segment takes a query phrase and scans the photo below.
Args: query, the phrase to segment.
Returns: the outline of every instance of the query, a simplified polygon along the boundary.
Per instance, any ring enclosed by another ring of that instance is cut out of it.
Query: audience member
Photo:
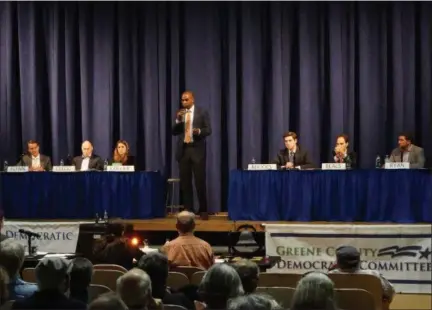
[[[332,281],[326,274],[319,272],[310,272],[301,279],[297,285],[291,304],[290,310],[336,310],[337,308],[335,301],[334,283]]]
[[[93,264],[87,258],[79,257],[72,260],[72,266],[70,274],[70,297],[77,300],[81,301],[87,304],[88,302],[88,289],[92,280],[93,272]]]
[[[255,292],[259,279],[259,268],[257,264],[249,260],[244,259],[237,262],[232,265],[239,275],[242,283],[245,294],[249,294]]]
[[[8,274],[9,280],[8,288],[10,300],[20,300],[28,297],[38,290],[37,285],[23,281],[20,276],[20,271],[25,259],[25,247],[13,239],[10,238],[5,240],[1,243],[0,250],[0,265],[4,267],[4,268]]]
[[[278,304],[271,296],[258,294],[248,294],[250,295],[240,296],[229,300],[227,304],[227,310],[252,310],[250,309],[257,310],[283,310]]]
[[[116,264],[122,266],[128,270],[132,268],[134,259],[138,260],[145,254],[136,246],[132,246],[127,239],[123,237],[124,229],[124,225],[115,223],[108,225],[106,235],[100,239],[96,241],[93,249],[94,261],[95,264]]]
[[[68,298],[67,295],[69,291],[70,281],[69,275],[71,267],[71,263],[64,258],[56,257],[50,257],[44,258],[36,265],[35,274],[37,283],[39,290],[26,299],[15,301],[11,308],[13,309],[86,309],[86,304],[76,300]]]
[[[0,306],[4,304],[9,298],[8,286],[9,278],[7,272],[4,268],[0,266]]]
[[[152,286],[152,294],[153,298],[162,299],[163,304],[176,305],[182,306],[188,309],[194,309],[194,305],[184,294],[180,293],[171,293],[167,290],[166,286],[166,282],[168,277],[169,269],[168,259],[166,255],[158,252],[151,252],[146,255],[142,257],[138,263],[138,268],[146,272],[149,276],[151,280]]]
[[[393,285],[386,279],[377,271],[373,270],[364,270],[360,269],[360,253],[355,247],[349,246],[340,246],[336,251],[336,264],[333,268],[329,273],[345,273],[368,274],[373,275],[380,278],[383,291],[382,304],[382,310],[388,310],[391,302],[392,302],[395,293]]]
[[[4,241],[4,240],[9,238],[5,235],[1,233],[1,231],[3,228],[4,218],[4,214],[2,209],[0,209],[0,242]]]
[[[199,293],[207,309],[225,309],[227,305],[227,300],[243,295],[244,293],[240,277],[234,268],[227,264],[215,264],[207,271],[202,280],[199,289]]]
[[[162,303],[158,300],[154,300],[152,297],[152,286],[150,278],[147,273],[142,270],[137,268],[134,268],[119,278],[118,277],[116,285],[117,287],[117,292],[129,309],[140,309],[144,310],[149,309],[157,309],[162,307]]]
[[[191,212],[187,211],[183,211],[178,214],[176,227],[179,234],[177,238],[165,244],[161,249],[167,256],[171,267],[182,266],[191,266],[206,269],[210,268],[214,263],[214,258],[211,246],[205,241],[194,236],[195,222],[195,215]]]
[[[112,292],[104,294],[101,295],[89,304],[88,310],[128,310],[128,307],[126,305],[116,293]]]

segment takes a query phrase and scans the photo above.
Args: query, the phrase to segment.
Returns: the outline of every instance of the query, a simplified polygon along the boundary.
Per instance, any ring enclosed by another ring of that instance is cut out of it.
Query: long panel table
[[[84,172],[66,173],[44,172],[29,172],[25,173],[0,173],[0,192],[1,206],[7,219],[85,219],[94,218],[97,212],[101,218],[106,210],[109,217],[119,217],[127,219],[148,219],[158,217],[164,217],[165,213],[164,201],[165,181],[160,172],[136,172],[132,173],[110,172]]]
[[[428,170],[389,170],[377,169],[371,170],[324,171],[319,170],[297,171],[245,171],[235,170],[230,173],[228,206],[229,216],[231,220],[277,221],[324,221],[363,222],[432,223],[432,173]]]

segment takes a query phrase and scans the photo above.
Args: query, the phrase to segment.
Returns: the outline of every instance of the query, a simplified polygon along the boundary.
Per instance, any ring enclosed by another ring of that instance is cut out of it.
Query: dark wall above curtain
[[[283,145],[282,133],[290,129],[298,133],[300,146],[308,149],[316,163],[330,160],[336,134],[344,132],[350,135],[350,145],[358,154],[360,167],[371,168],[377,154],[386,155],[397,145],[397,132],[404,130],[412,132],[418,145],[423,146],[430,157],[432,148],[432,3],[426,2],[261,2],[70,2],[0,2],[0,127],[2,160],[15,161],[22,152],[27,139],[38,139],[41,143],[42,152],[52,156],[55,163],[69,154],[79,155],[81,140],[88,139],[94,142],[95,152],[106,158],[111,156],[115,141],[121,138],[127,140],[143,169],[152,170],[161,169],[170,175],[179,175],[173,153],[174,139],[169,132],[182,90],[189,89],[196,93],[196,104],[208,109],[214,132],[208,140],[208,186],[210,209],[216,212],[225,204],[229,169],[245,168],[252,156],[262,163],[272,159]]]

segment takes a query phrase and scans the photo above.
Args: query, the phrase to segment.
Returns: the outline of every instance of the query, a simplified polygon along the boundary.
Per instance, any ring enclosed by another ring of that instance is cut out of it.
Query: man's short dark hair
[[[39,143],[35,140],[30,139],[30,140],[27,141],[27,145],[32,144],[37,144],[39,147]]]
[[[259,277],[259,268],[257,264],[249,260],[244,259],[237,262],[232,265],[239,275],[242,282],[242,283],[245,293],[253,293],[256,289]]]
[[[399,133],[398,137],[402,137],[401,136],[405,137],[406,140],[411,142],[413,141],[413,137],[412,134],[411,134],[407,132],[402,132],[400,133]]]
[[[71,289],[82,289],[87,288],[90,284],[92,280],[93,270],[93,265],[89,259],[82,257],[78,257],[72,260],[72,268],[70,274],[70,283]]]
[[[150,278],[152,283],[153,295],[158,292],[160,289],[165,290],[166,281],[168,276],[169,270],[169,264],[167,256],[162,253],[158,252],[151,252],[146,255],[142,256],[138,263],[138,268],[144,271],[148,274]]]
[[[295,141],[297,138],[297,134],[294,132],[291,131],[284,133],[283,138],[284,139],[287,137],[292,137]]]

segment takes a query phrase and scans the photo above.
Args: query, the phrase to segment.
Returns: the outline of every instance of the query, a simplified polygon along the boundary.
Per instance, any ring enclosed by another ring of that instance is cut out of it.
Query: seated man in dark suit
[[[12,309],[86,309],[87,307],[85,303],[67,297],[65,293],[69,290],[70,280],[69,276],[71,267],[71,262],[63,258],[57,257],[49,257],[41,260],[36,267],[35,270],[36,279],[39,290],[35,292],[32,296],[22,300],[15,301],[12,306]]]
[[[423,148],[417,146],[412,143],[412,138],[410,134],[406,133],[401,133],[398,138],[399,147],[394,149],[391,154],[390,158],[390,162],[407,162],[410,164],[410,168],[419,169],[424,168],[425,162],[425,157]]]
[[[288,132],[283,135],[285,145],[285,149],[280,150],[276,158],[273,162],[282,168],[289,169],[298,168],[302,169],[306,169],[313,168],[314,166],[310,159],[307,151],[300,148],[297,144],[297,136],[295,132]]]
[[[355,152],[349,152],[348,149],[349,143],[349,139],[348,135],[344,134],[340,134],[337,138],[335,150],[333,151],[334,161],[337,163],[344,163],[349,164],[352,168],[356,167],[357,163],[357,159],[356,154]]]
[[[28,154],[23,155],[17,165],[20,166],[28,166],[30,171],[48,171],[52,170],[51,158],[47,156],[40,153],[39,143],[34,140],[29,140],[27,143]]]
[[[74,165],[77,171],[97,170],[101,170],[101,172],[104,168],[104,163],[101,157],[97,155],[93,154],[93,146],[90,141],[84,141],[81,148],[82,150],[82,154],[83,155],[74,157],[72,161],[72,165]]]

